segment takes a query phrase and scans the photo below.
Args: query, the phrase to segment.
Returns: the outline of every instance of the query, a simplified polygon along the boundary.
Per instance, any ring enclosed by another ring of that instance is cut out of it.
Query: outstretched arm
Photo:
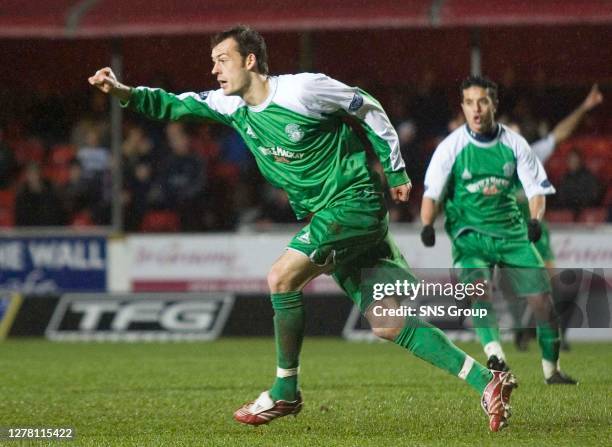
[[[89,83],[103,92],[117,97],[121,102],[122,106],[130,108],[152,119],[161,120],[178,120],[184,118],[199,120],[215,121],[225,124],[231,125],[231,115],[245,103],[238,97],[225,96],[221,91],[207,91],[199,93],[189,92],[178,95],[157,88],[139,87],[131,87],[120,83],[110,68],[106,67],[97,71],[94,76],[89,78]]]
[[[582,104],[555,126],[552,132],[555,139],[555,143],[559,144],[571,136],[587,113],[600,104],[603,100],[603,96],[597,84],[594,84]]]

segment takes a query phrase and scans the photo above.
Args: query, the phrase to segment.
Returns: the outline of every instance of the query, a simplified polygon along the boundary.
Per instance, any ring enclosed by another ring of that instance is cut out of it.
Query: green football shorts
[[[362,274],[365,269],[375,269],[393,276],[393,278],[378,278],[382,281],[406,280],[416,283],[416,279],[399,249],[388,233],[388,215],[380,196],[375,194],[367,194],[362,198],[351,199],[340,205],[324,209],[314,214],[309,224],[297,233],[288,245],[288,248],[299,251],[309,257],[313,263],[322,266],[330,264],[334,265],[331,275],[337,283],[363,313],[373,301],[371,294],[362,292]]]
[[[551,292],[550,281],[543,260],[533,244],[527,240],[498,238],[474,231],[466,231],[453,240],[452,246],[453,260],[454,267],[460,269],[459,278],[462,282],[467,283],[482,280],[491,280],[491,270],[495,265],[499,266],[511,285],[517,296],[525,296]]]

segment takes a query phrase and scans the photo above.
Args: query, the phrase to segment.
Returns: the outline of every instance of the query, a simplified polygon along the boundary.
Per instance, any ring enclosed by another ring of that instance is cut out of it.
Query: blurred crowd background
[[[10,0],[5,7],[21,19],[0,16],[0,215],[0,227],[51,226],[86,227],[110,224],[112,206],[120,199],[124,210],[123,231],[229,231],[250,226],[265,228],[275,223],[296,222],[283,192],[272,189],[262,179],[247,148],[233,130],[214,124],[153,122],[123,110],[120,159],[111,155],[111,101],[86,83],[88,77],[117,58],[122,68],[119,77],[125,84],[158,87],[177,93],[218,89],[211,71],[209,36],[221,25],[208,23],[210,17],[238,11],[256,28],[264,12],[275,20],[276,31],[265,31],[272,74],[320,72],[369,92],[381,102],[399,134],[402,152],[414,189],[409,207],[391,207],[392,221],[412,222],[418,219],[424,172],[437,143],[461,123],[459,84],[475,67],[500,85],[499,120],[518,123],[525,138],[532,143],[542,137],[582,102],[594,83],[599,83],[605,101],[587,114],[572,137],[560,145],[545,166],[558,193],[548,201],[548,219],[554,222],[610,222],[612,201],[612,65],[608,62],[612,33],[607,21],[612,12],[596,2],[568,0],[562,10],[550,6],[538,9],[530,2],[494,0],[495,8],[482,9],[473,2],[447,0],[439,12],[433,2],[360,2],[356,9],[349,0],[334,3],[324,18],[315,4],[292,1],[292,14],[266,3],[260,11],[204,2],[152,3],[149,9],[137,3],[106,0],[87,13],[71,39],[62,15],[52,7],[24,7],[20,1]],[[112,168],[119,166],[123,175],[121,198],[112,203]],[[385,25],[390,16],[405,24],[394,28]],[[48,15],[56,14],[57,28],[48,29]],[[336,29],[341,18],[348,28]],[[93,20],[105,20],[103,26],[94,26]],[[309,29],[300,28],[308,18]]]
[[[119,162],[123,173],[122,196],[126,231],[225,231],[252,224],[262,227],[272,223],[288,223],[296,221],[284,193],[266,184],[258,172],[252,156],[236,132],[221,125],[196,123],[162,123],[149,121],[129,112],[124,116],[121,160],[114,160],[110,150],[109,97],[91,88],[76,96],[62,97],[43,91],[13,99],[10,115],[4,116],[0,130],[0,190],[2,213],[1,226],[88,226],[109,224],[111,205],[111,165]],[[561,145],[546,164],[547,172],[559,191],[549,202],[549,218],[553,221],[571,222],[576,221],[602,222],[612,220],[612,156],[612,122],[605,106],[588,115],[573,138]],[[410,222],[417,219],[424,173],[435,146],[452,130],[464,122],[460,111],[458,86],[438,85],[432,73],[427,73],[412,87],[390,90],[374,85],[363,86],[382,101],[400,137],[402,154],[414,186],[412,202],[407,208],[390,205],[392,221]],[[578,106],[589,86],[514,85],[512,72],[500,80],[500,120],[518,122],[527,141],[532,142],[547,135],[558,120]],[[159,75],[150,85],[173,90],[172,81]]]

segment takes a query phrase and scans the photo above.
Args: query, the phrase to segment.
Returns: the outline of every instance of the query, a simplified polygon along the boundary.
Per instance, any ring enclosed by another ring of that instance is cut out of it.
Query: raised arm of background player
[[[538,140],[531,145],[532,149],[541,162],[544,164],[553,153],[556,147],[571,136],[588,112],[600,104],[603,100],[603,96],[599,89],[597,84],[594,84],[589,93],[580,106],[559,122],[549,134],[545,138]]]
[[[511,145],[516,159],[516,166],[518,177],[528,198],[531,219],[528,223],[528,229],[529,241],[536,242],[541,236],[541,229],[540,222],[544,215],[545,207],[545,194],[554,193],[554,189],[548,180],[544,168],[527,143],[521,136],[513,132],[513,141]],[[433,225],[438,212],[437,203],[443,195],[448,179],[451,174],[459,149],[452,143],[452,139],[447,137],[435,150],[425,176],[425,190],[421,207],[421,219],[423,226],[421,237],[424,246],[433,246],[435,242],[435,232]]]

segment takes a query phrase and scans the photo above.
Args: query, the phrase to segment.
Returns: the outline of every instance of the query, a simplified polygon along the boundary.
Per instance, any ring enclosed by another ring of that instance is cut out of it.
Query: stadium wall
[[[293,235],[290,231],[259,234],[171,235],[135,235],[109,241],[109,254],[108,283],[110,292],[219,291],[258,293],[267,293],[266,277],[268,269],[277,258]],[[558,268],[612,268],[612,228],[602,226],[597,228],[557,229],[552,231],[552,245]],[[393,232],[394,237],[410,265],[415,269],[452,268],[450,240],[439,230],[436,247],[426,249],[421,242],[417,231],[399,229]],[[323,277],[314,281],[309,290],[313,292],[339,292],[331,278]]]
[[[45,336],[53,340],[164,340],[209,340],[221,336],[272,336],[272,312],[267,291],[266,272],[294,233],[288,231],[259,234],[173,235],[136,235],[106,240],[98,236],[58,237],[5,237],[0,240],[0,292],[0,329],[5,336]],[[571,340],[612,340],[610,325],[610,280],[612,269],[612,240],[609,227],[587,228],[577,229],[553,229],[552,245],[559,267],[589,269],[604,273],[604,292],[593,293],[593,276],[589,272],[576,282],[576,294],[580,318],[568,335]],[[329,277],[323,275],[305,290],[309,310],[308,335],[333,335],[353,339],[371,339],[372,335],[357,312]],[[424,248],[415,229],[395,228],[394,233],[396,241],[419,277],[430,279],[451,267],[450,241],[441,233],[434,249]],[[435,324],[446,329],[453,339],[471,339],[473,331],[466,331],[465,320],[429,319]],[[501,326],[511,328],[506,300],[495,299]],[[589,305],[592,297],[609,305],[604,315]],[[439,300],[426,299],[419,305],[440,304]],[[19,260],[22,268],[9,271]]]

